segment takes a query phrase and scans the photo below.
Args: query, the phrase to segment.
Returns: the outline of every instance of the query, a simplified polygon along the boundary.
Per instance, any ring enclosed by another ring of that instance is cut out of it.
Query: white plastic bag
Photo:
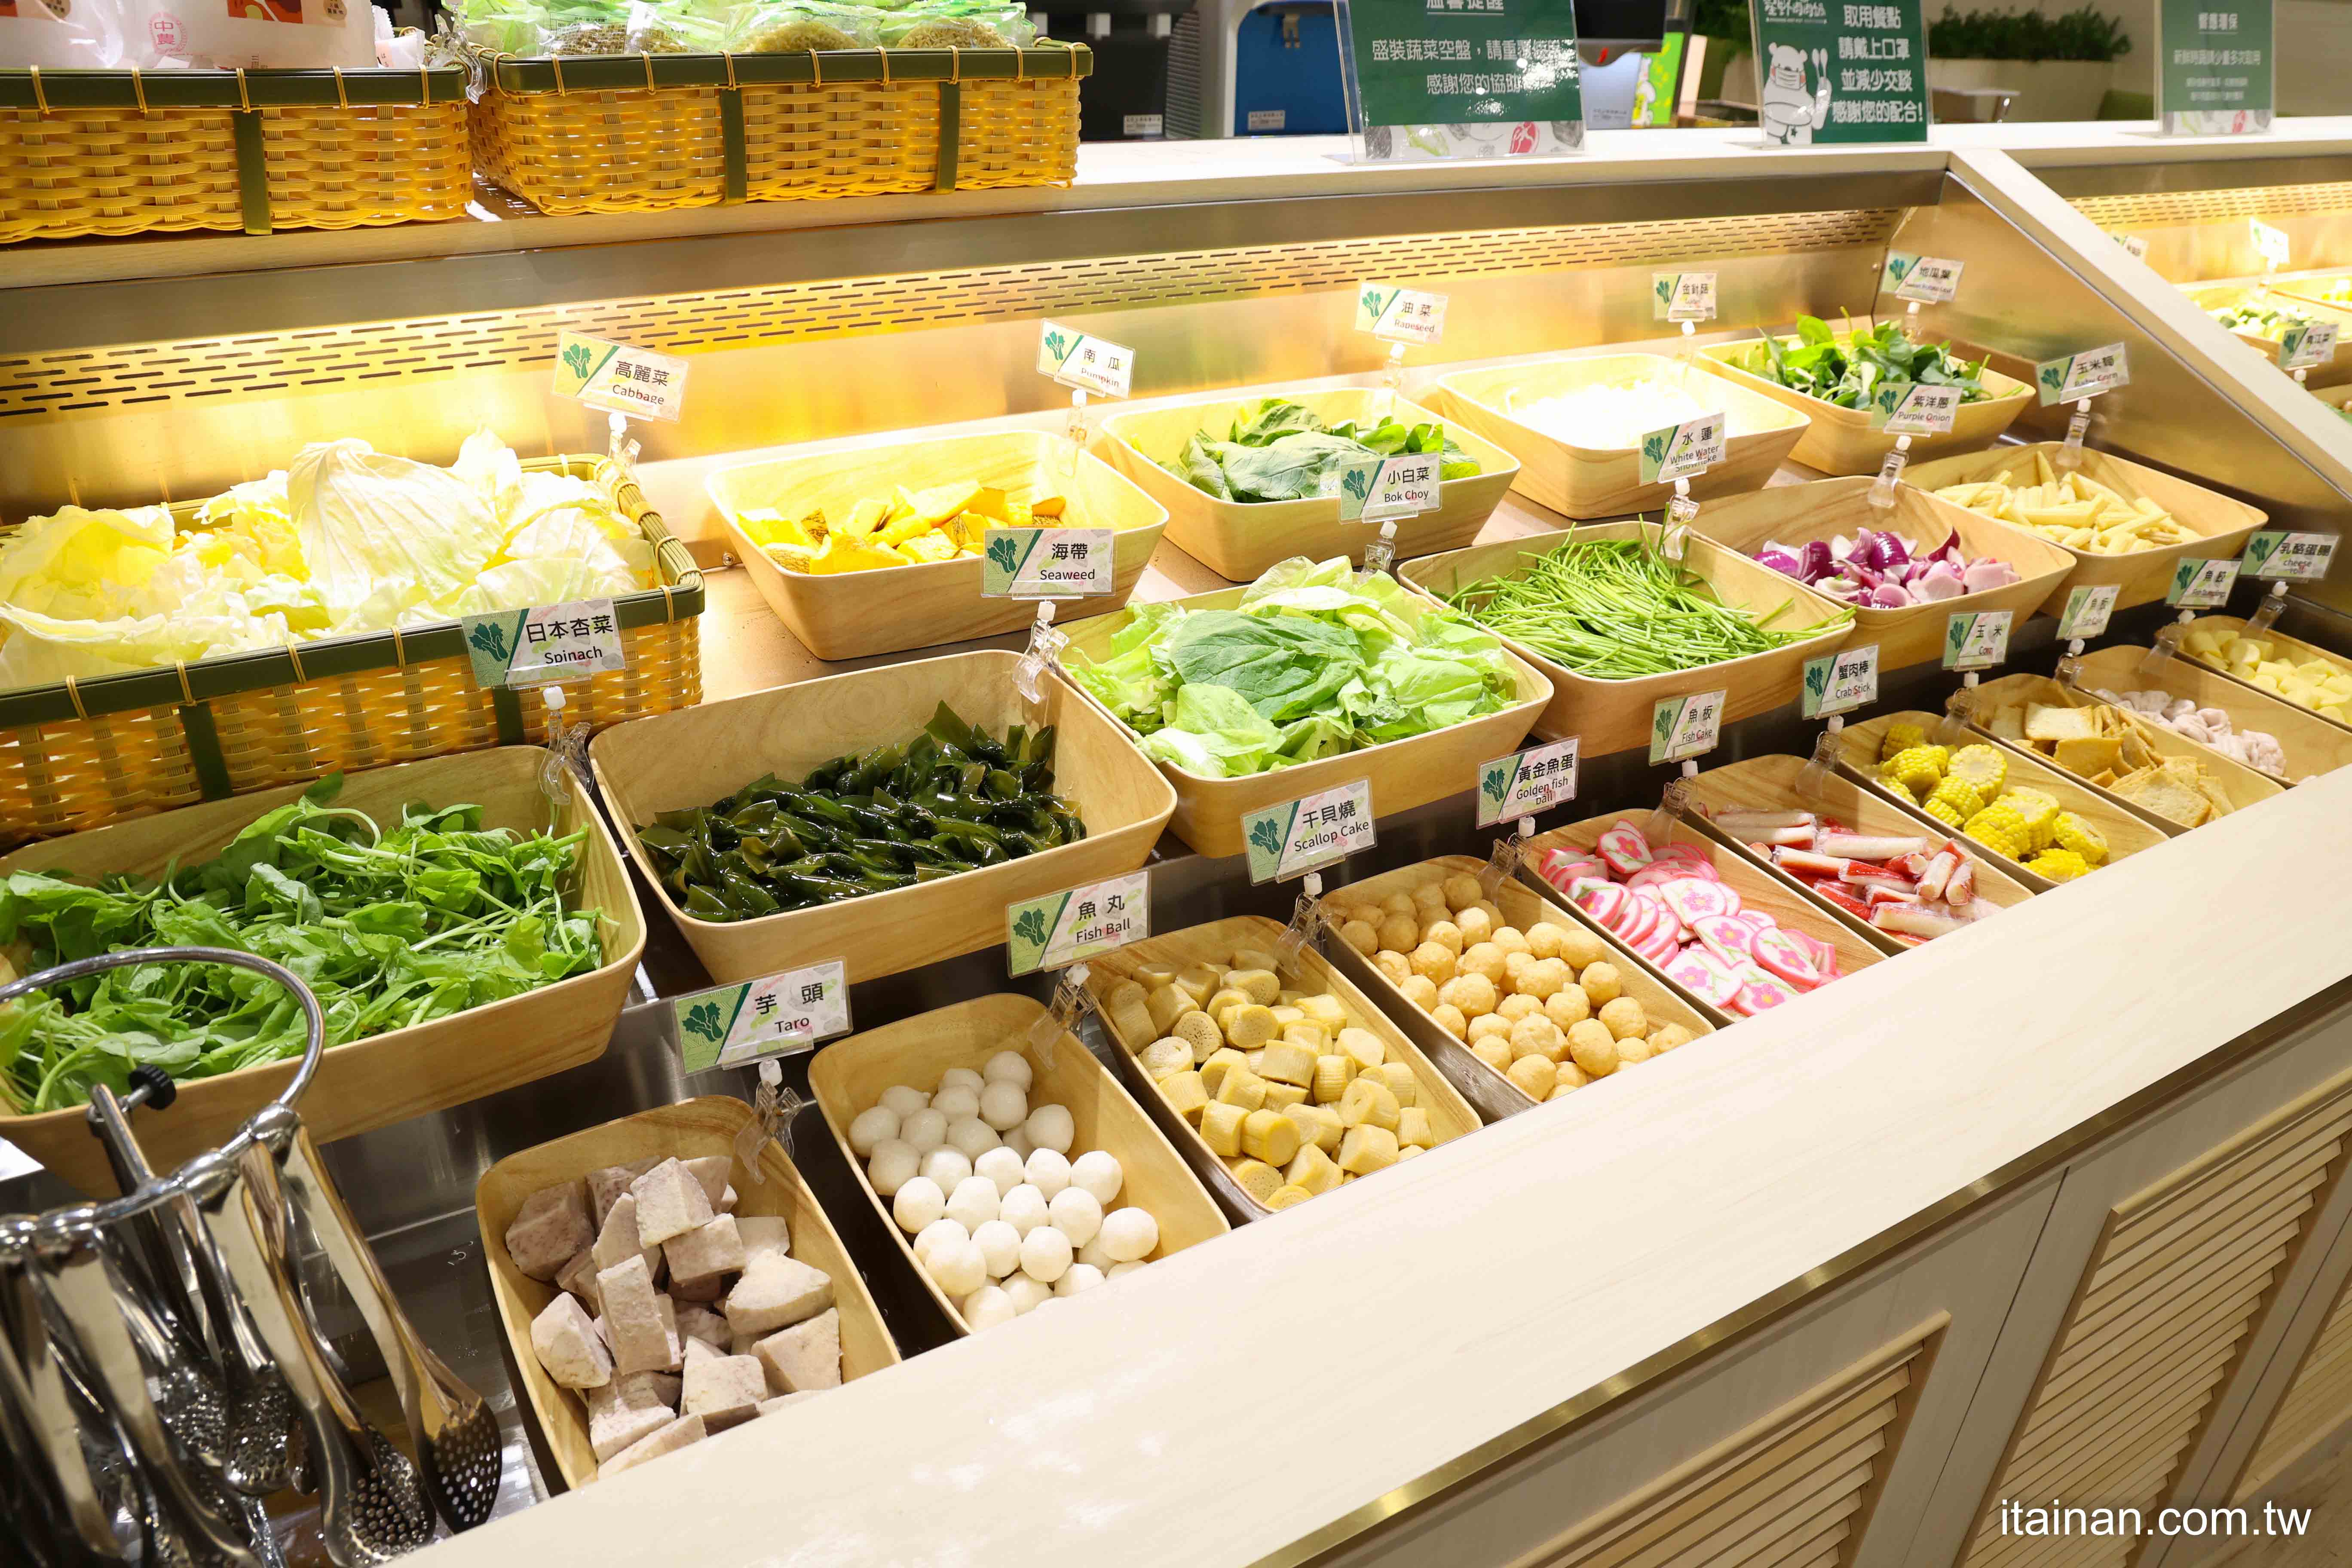
[[[125,63],[122,18],[118,0],[0,0],[0,68],[114,68]]]
[[[374,8],[367,0],[121,0],[129,47],[123,63],[150,69],[183,66],[204,68],[368,68],[376,65]]]

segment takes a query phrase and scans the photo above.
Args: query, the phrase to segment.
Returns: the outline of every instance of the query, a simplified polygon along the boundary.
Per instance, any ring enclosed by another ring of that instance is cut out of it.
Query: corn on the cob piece
[[[1907,723],[1895,723],[1889,726],[1883,738],[1881,752],[1881,761],[1886,760],[1909,748],[1923,744],[1926,740],[1925,731],[1918,725]]]
[[[1951,755],[1945,775],[1948,780],[1957,780],[1974,786],[1981,797],[1995,798],[2000,794],[2007,780],[2007,762],[1995,746],[1980,742],[1961,747]]]
[[[1968,817],[1945,801],[1932,797],[1921,807],[1925,813],[1938,821],[1957,830],[1961,829]]]
[[[1880,774],[1884,780],[1899,784],[1910,792],[1915,799],[1924,799],[1931,793],[1942,777],[1948,764],[1949,751],[1939,745],[1919,744],[1908,747],[1890,757],[1881,764]]]
[[[1936,784],[1927,802],[1930,805],[1940,803],[1956,812],[1962,820],[1973,816],[1984,809],[1987,803],[1985,795],[1975,785],[1955,775],[1948,775]]]
[[[2093,826],[2071,812],[2061,812],[2053,822],[2053,847],[2078,854],[2088,866],[2095,868],[2105,863],[2109,857],[2108,846],[2104,838]]]
[[[2067,881],[2086,874],[2093,868],[2080,854],[2072,849],[2053,847],[2043,850],[2024,863],[2029,869],[2053,881]]]

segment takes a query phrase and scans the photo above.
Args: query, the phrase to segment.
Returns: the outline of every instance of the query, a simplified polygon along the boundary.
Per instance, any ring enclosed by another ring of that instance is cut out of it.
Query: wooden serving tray
[[[2315,321],[2352,327],[2352,315],[2343,305],[2326,303],[2292,292],[2298,279],[2273,283],[2269,291],[2277,298],[2277,309]],[[2182,286],[2182,294],[2205,311],[2242,302],[2258,294],[2258,285],[2241,281]],[[2309,379],[2323,384],[2337,384],[2352,370],[2352,355],[2347,355],[2347,345],[2340,340],[2328,359],[2309,368]],[[2258,353],[2273,367],[2278,365],[2279,342],[2255,333],[2233,330],[2231,335]]]
[[[2085,448],[2079,471],[2130,500],[2147,498],[2200,537],[2192,542],[2121,555],[2095,554],[2057,545],[2074,560],[2074,568],[2051,590],[2040,607],[2053,616],[2063,614],[2068,594],[2078,586],[2116,585],[2116,610],[2163,599],[2177,561],[2184,557],[2220,558],[2242,554],[2247,537],[2266,520],[2263,510],[2190,482],[2108,453]],[[2005,471],[2026,485],[2038,482],[2037,453],[2054,461],[2064,443],[2048,441],[2000,447],[1909,466],[1902,482],[1927,492],[1958,484],[1997,479]]]
[[[1782,924],[1832,943],[1843,972],[1848,975],[1880,960],[1884,954],[1875,943],[1865,942],[1845,925],[1832,920],[1822,903],[1799,894],[1685,821],[1676,820],[1669,828],[1664,842],[1692,845],[1704,850],[1724,884],[1739,894],[1744,908],[1758,908]],[[1649,837],[1652,829],[1642,812],[1612,812],[1559,827],[1521,842],[1521,877],[1539,884],[1544,897],[1619,947],[1611,932],[1540,878],[1538,868],[1545,853],[1556,847],[1591,852],[1604,830],[1629,818]],[[1734,1026],[1743,1018],[1693,994],[1645,958],[1622,948],[1643,971],[1719,1026]]]
[[[1002,1049],[1018,1050],[1033,1067],[1032,1103],[1056,1102],[1070,1110],[1075,1126],[1073,1153],[1101,1148],[1119,1160],[1123,1186],[1111,1207],[1140,1205],[1159,1223],[1160,1244],[1149,1258],[1158,1259],[1229,1231],[1227,1220],[1153,1122],[1074,1035],[1063,1033],[1046,1063],[1027,1035],[1045,1009],[1031,997],[1005,993],[975,998],[843,1039],[821,1049],[810,1061],[811,1088],[844,1159],[926,1291],[959,1332],[970,1334],[970,1326],[914,1257],[910,1243],[849,1146],[849,1126],[857,1114],[879,1102],[885,1089],[903,1082],[932,1093],[945,1070],[960,1067],[978,1071]]]
[[[1898,438],[1874,426],[1868,411],[1845,408],[1795,391],[1729,363],[1732,358],[1748,353],[1758,340],[1745,339],[1700,348],[1699,364],[1731,382],[1808,416],[1811,424],[1793,451],[1793,461],[1833,476],[1874,475]],[[2035,396],[2032,387],[1987,367],[1980,377],[1991,397],[1957,407],[1953,430],[1948,434],[1913,437],[1910,453],[1916,458],[1974,450],[1997,440]],[[1799,341],[1792,333],[1780,337],[1783,346],[1795,346]],[[1851,321],[1838,324],[1842,331],[1853,330]]]
[[[1685,783],[1691,801],[1705,810],[1808,810],[1830,816],[1864,834],[1908,836],[1919,831],[1915,814],[1906,813],[1841,773],[1828,772],[1816,779],[1817,794],[1804,788],[1806,760],[1790,754],[1767,754],[1705,770]],[[1813,894],[1811,889],[1702,814],[1691,820],[1699,831],[1826,913],[1831,919],[1878,949],[1894,955],[1912,948]],[[2009,876],[1992,861],[1976,858],[1978,897],[2005,908],[2023,902],[2034,891]],[[1938,823],[1935,829],[1940,837],[1956,837]]]
[[[1540,672],[1551,689],[1549,702],[1533,722],[1534,732],[1549,740],[1577,734],[1586,757],[1638,749],[1648,745],[1654,703],[1667,696],[1723,689],[1727,691],[1724,724],[1796,700],[1804,661],[1843,645],[1849,629],[1841,626],[1770,652],[1628,681],[1580,676],[1513,638],[1504,639],[1511,650]],[[1404,564],[1399,578],[1434,600],[1445,601],[1462,586],[1514,571],[1525,558],[1542,554],[1571,539],[1611,541],[1643,539],[1655,545],[1657,526],[1635,521],[1599,524],[1475,546]],[[1723,604],[1760,612],[1786,603],[1790,610],[1773,624],[1779,627],[1816,626],[1836,614],[1838,606],[1802,585],[1696,532],[1690,539],[1685,563],[1710,584]],[[1498,755],[1507,748],[1483,752],[1480,760]]]
[[[1402,424],[1444,423],[1459,446],[1481,465],[1479,474],[1443,481],[1437,510],[1397,521],[1395,552],[1399,559],[1452,548],[1473,539],[1514,482],[1519,467],[1507,451],[1435,412],[1383,389],[1344,388],[1320,392],[1276,393],[1239,399],[1221,395],[1215,398],[1114,414],[1106,418],[1096,448],[1167,511],[1166,539],[1229,581],[1247,583],[1284,558],[1303,555],[1319,561],[1344,554],[1360,564],[1365,546],[1380,533],[1378,523],[1342,521],[1339,498],[1247,503],[1221,500],[1195,488],[1155,460],[1177,458],[1194,432],[1226,433],[1239,416],[1272,395],[1297,403],[1328,425],[1351,420],[1374,423],[1391,411]]]
[[[1414,1071],[1419,1106],[1428,1111],[1432,1140],[1439,1145],[1476,1130],[1484,1123],[1468,1100],[1375,1003],[1313,948],[1301,948],[1293,988],[1335,995],[1350,1016],[1351,1026],[1365,1028]],[[1204,923],[1125,947],[1090,963],[1089,988],[1099,1005],[1113,985],[1133,977],[1138,965],[1157,961],[1181,969],[1201,962],[1229,963],[1235,948],[1246,946],[1273,951],[1286,928],[1264,917],[1240,916]],[[1101,1014],[1106,1033],[1126,1058],[1134,1090],[1150,1107],[1153,1120],[1223,1201],[1248,1220],[1273,1214],[1234,1181],[1224,1162],[1209,1149],[1194,1126],[1175,1112],[1133,1058],[1153,1041],[1131,1038],[1119,1031],[1105,1007]]]
[[[493,1294],[511,1359],[546,1453],[554,1458],[551,1489],[574,1489],[594,1481],[599,1466],[591,1445],[583,1399],[548,1376],[532,1346],[531,1322],[562,1290],[521,1273],[506,1249],[503,1235],[530,1194],[596,1170],[650,1158],[732,1155],[736,1137],[754,1118],[751,1106],[729,1097],[708,1097],[649,1110],[507,1156],[484,1173],[477,1185],[477,1215]],[[829,1275],[840,1317],[844,1383],[896,1364],[901,1357],[859,1272],[812,1191],[778,1143],[771,1139],[760,1148],[761,1182],[736,1181],[738,1216],[781,1216],[788,1222],[791,1256]]]
[[[2292,657],[2295,664],[2316,658],[2340,670],[2352,671],[2352,664],[2332,651],[2305,640],[2285,635],[2273,627],[2259,635]],[[2184,653],[2179,658],[2271,700],[2284,702],[2336,727],[2352,729],[2352,723],[2331,719],[2224,670]],[[2197,617],[2182,631],[2210,630],[2233,637],[2245,635],[2246,619],[2233,616],[2208,615]],[[2352,398],[2352,384],[2347,384],[2344,393]]]
[[[2279,794],[2284,786],[2266,775],[2159,726],[2137,721],[2133,731],[2151,751],[2160,755],[2193,758],[2217,780],[2231,811],[2257,805]],[[1997,735],[1972,716],[2013,701],[2057,706],[2110,707],[2084,689],[2070,693],[2053,679],[2030,673],[2017,673],[1979,686],[1969,722],[1972,732],[2055,769],[2057,764],[2032,747]],[[2076,782],[2172,837],[2191,829],[2140,806],[2088,780]]]
[[[1045,720],[1056,727],[1055,792],[1075,802],[1089,836],[1076,843],[949,878],[828,905],[732,922],[708,921],[685,913],[656,879],[647,877],[656,898],[716,982],[731,984],[831,957],[842,957],[853,984],[1003,942],[1007,904],[1137,868],[1145,862],[1175,803],[1174,794],[1101,710],[1050,674],[1044,679]],[[943,700],[966,721],[1001,735],[1011,723],[1034,723],[1013,681],[1020,655],[978,650],[807,681],[613,727],[596,735],[590,747],[593,771],[624,841],[640,866],[650,864],[635,830],[661,812],[709,805],[768,773],[794,777],[839,754],[912,741]]]
[[[1113,528],[1116,583],[1112,594],[1067,602],[1058,607],[1065,616],[1090,616],[1116,610],[1127,602],[1160,538],[1169,516],[1158,502],[1092,455],[1076,451],[1062,436],[1018,430],[802,453],[715,470],[705,484],[735,552],[762,598],[802,644],[822,660],[844,660],[1022,630],[1034,617],[1033,601],[982,597],[982,563],[978,556],[834,574],[814,574],[784,569],[754,542],[735,520],[743,510],[773,507],[795,520],[819,509],[838,521],[863,499],[966,480],[999,489],[1019,501],[1062,494],[1070,505],[1055,526]]]
[[[323,1143],[479,1098],[602,1057],[629,991],[645,940],[644,918],[619,852],[583,782],[566,773],[566,804],[554,823],[557,832],[583,831],[575,874],[575,902],[601,911],[604,963],[595,972],[450,1016],[329,1048],[298,1109],[315,1140]],[[169,867],[210,859],[256,818],[303,794],[308,784],[292,784],[110,825],[22,848],[0,859],[0,872],[69,873],[87,879],[115,872],[161,877]],[[394,824],[407,803],[480,804],[484,826],[533,833],[550,826],[549,804],[539,781],[549,753],[534,746],[451,754],[350,774],[335,803]],[[183,1082],[170,1108],[136,1113],[133,1129],[151,1163],[164,1172],[228,1140],[247,1118],[287,1086],[299,1063],[296,1058]],[[81,1105],[28,1116],[0,1114],[0,1134],[86,1194],[111,1194],[117,1185]],[[21,973],[29,956],[21,942],[12,955]]]
[[[1454,373],[1437,381],[1433,405],[1506,449],[1521,466],[1513,489],[1556,512],[1579,520],[1610,518],[1664,506],[1674,494],[1672,482],[1643,484],[1638,449],[1581,447],[1522,422],[1515,407],[1624,378],[1647,374],[1681,372],[1692,379],[1691,394],[1704,403],[1720,405],[1730,420],[1723,462],[1690,480],[1690,494],[1702,499],[1737,494],[1765,486],[1807,430],[1808,416],[1721,378],[1691,373],[1684,360],[1655,353],[1560,357]]]
[[[2217,707],[2230,715],[2233,728],[2267,731],[2277,737],[2285,758],[2288,783],[2298,783],[2352,763],[2352,730],[2319,717],[2316,713],[2228,677],[2195,660],[2177,655],[2168,662],[2161,676],[2153,680],[2140,675],[2139,667],[2147,647],[2116,644],[2082,657],[2078,679],[2086,689],[2102,687],[2120,691],[2162,687],[2174,696],[2192,699],[2200,707]],[[2205,756],[2221,757],[2221,753],[2192,741]]]
[[[1899,609],[1856,607],[1856,625],[1841,647],[1877,646],[1882,671],[1939,660],[1948,616],[1956,613],[2007,610],[2021,624],[2074,567],[2071,553],[2054,544],[1911,488],[1896,486],[1894,508],[1885,510],[1870,504],[1875,479],[1848,478],[1778,487],[1706,506],[1694,525],[1707,537],[1748,558],[1770,540],[1794,544],[1853,534],[1860,528],[1894,531],[1929,550],[1957,531],[1968,557],[1991,557],[2010,563],[2021,580],[2011,585]]]
[[[1646,1016],[1659,1022],[1679,1024],[1698,1038],[1716,1032],[1714,1019],[1606,932],[1537,889],[1517,880],[1506,880],[1496,888],[1493,901],[1513,925],[1523,931],[1547,918],[1560,925],[1580,924],[1598,932],[1620,971],[1622,993],[1642,1002]],[[1523,1110],[1535,1102],[1440,1026],[1433,1016],[1411,1001],[1365,957],[1335,937],[1331,944],[1336,961],[1453,1074],[1461,1074],[1478,1089],[1473,1098],[1498,1098]],[[1334,921],[1336,910],[1462,875],[1476,876],[1486,863],[1467,856],[1443,857],[1354,882],[1323,898],[1322,907],[1327,923]]]
[[[1885,731],[1897,721],[1918,725],[1933,742],[1942,721],[1937,716],[1916,710],[1882,715],[1844,727],[1840,768],[1935,833],[1958,839],[1981,860],[1995,866],[2019,883],[2042,892],[2060,885],[1926,814],[1904,790],[1882,783],[1875,774]],[[2042,790],[2097,830],[2108,844],[2109,864],[2166,841],[2169,836],[2114,803],[2092,786],[2037,757],[1998,747],[2006,753],[2008,783]]]
[[[1175,793],[1171,829],[1196,852],[1214,858],[1239,856],[1246,850],[1241,819],[1246,814],[1361,778],[1370,779],[1374,811],[1384,816],[1464,793],[1473,786],[1475,767],[1517,747],[1553,694],[1549,681],[1507,647],[1503,655],[1516,682],[1517,700],[1494,712],[1438,731],[1297,765],[1240,777],[1213,779],[1139,756],[1147,767],[1156,765]],[[1076,658],[1101,658],[1131,611],[1074,624],[1058,661],[1066,671]],[[1237,588],[1171,601],[1189,611],[1235,607],[1246,590]],[[1132,752],[1136,741],[1126,726],[1074,684],[1084,702]]]

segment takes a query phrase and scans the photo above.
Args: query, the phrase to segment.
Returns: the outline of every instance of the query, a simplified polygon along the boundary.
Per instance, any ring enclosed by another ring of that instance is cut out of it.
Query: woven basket
[[[460,217],[471,195],[463,70],[42,71],[0,70],[0,242],[197,229],[268,233],[275,227],[337,228]]]
[[[608,56],[530,59],[482,57],[488,87],[469,117],[475,163],[486,175],[550,215],[660,210],[742,202],[1064,184],[1074,179],[1078,139],[1078,79],[1091,71],[1092,55],[1083,45],[1018,49],[881,49],[751,55]]]
[[[478,688],[456,621],[400,631],[295,644],[281,652],[228,654],[182,666],[0,694],[0,846],[84,830],[143,814],[349,771],[501,745],[545,742],[544,706],[511,690]],[[705,602],[701,573],[630,479],[616,487],[622,509],[655,544],[661,586],[615,600],[628,667],[569,688],[566,714],[596,728],[698,704],[702,693],[697,620]],[[527,460],[524,468],[613,481],[604,458],[575,457]],[[183,520],[203,503],[174,505]]]

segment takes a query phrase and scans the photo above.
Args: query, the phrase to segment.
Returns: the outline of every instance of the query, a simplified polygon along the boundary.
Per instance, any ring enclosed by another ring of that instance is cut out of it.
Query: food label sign
[[[1149,870],[1140,870],[1007,906],[1009,973],[1016,978],[1043,969],[1060,969],[1150,936]]]
[[[2328,533],[2297,533],[2266,531],[2251,535],[2242,561],[2243,572],[2262,580],[2317,581],[2326,577],[2338,536]]]
[[[1584,129],[1573,0],[1353,0],[1339,11],[1345,68],[1362,126],[1354,144],[1360,158],[1371,162],[1509,158],[1571,153],[1582,147]]]
[[[1979,671],[2000,664],[2005,658],[2012,618],[2011,610],[1953,613],[1948,616],[1948,630],[1943,645],[1942,668],[1954,671]]]
[[[1392,285],[1366,282],[1360,284],[1355,325],[1356,331],[1368,332],[1383,341],[1427,346],[1438,343],[1443,334],[1448,297],[1443,294],[1406,289]]]
[[[2127,385],[2130,380],[2126,344],[2119,342],[2036,364],[2035,383],[2041,405],[2078,401]]]
[[[1759,63],[1759,119],[1768,146],[1801,146],[1820,143],[1925,142],[1929,124],[1927,39],[1922,0],[1755,0],[1750,7],[1756,61]]]
[[[1637,462],[1643,484],[1655,484],[1696,476],[1725,460],[1726,415],[1717,412],[1649,432],[1642,437]]]
[[[1891,290],[1897,299],[1929,303],[1949,302],[1955,299],[1965,263],[1958,260],[1890,250],[1885,266],[1884,287]]]
[[[688,371],[688,360],[566,331],[560,333],[553,379],[552,392],[587,406],[634,416],[674,422],[680,418]]]
[[[1937,435],[1952,431],[1962,395],[1959,386],[1915,384],[1882,386],[1873,393],[1873,410],[1883,416],[1883,430],[1893,435]]]
[[[1371,847],[1376,840],[1370,780],[1358,779],[1331,789],[1242,816],[1250,879],[1254,884],[1283,880],[1332,865],[1360,850]]]
[[[1719,742],[1719,731],[1728,692],[1720,689],[1664,699],[1654,704],[1648,757],[1652,765],[1694,758],[1714,749]]]
[[[1577,789],[1579,738],[1573,737],[1536,746],[1483,763],[1479,771],[1479,787],[1476,801],[1476,826],[1485,827],[1501,821],[1528,816],[1573,799]]]
[[[587,679],[599,672],[625,670],[627,667],[614,602],[604,598],[460,617],[460,627],[478,686],[483,689],[534,687]]]
[[[1021,526],[990,527],[983,532],[982,595],[1019,599],[1072,599],[1111,594],[1115,585],[1115,531],[1108,528],[1056,528]]]
[[[845,962],[835,960],[733,984],[688,994],[672,999],[683,1068],[688,1073],[728,1067],[805,1047],[847,1031],[851,1027]]]
[[[2132,234],[2118,234],[2112,237],[2136,259],[2145,260],[2150,244],[2145,237]]]
[[[2336,322],[2296,321],[2288,324],[2284,331],[2277,350],[2280,365],[2288,371],[2318,366],[2331,361],[2337,344],[2340,328]]]
[[[2086,639],[2099,636],[2106,629],[2117,598],[2119,584],[2110,584],[2076,587],[2070,591],[2061,616],[2057,635],[2059,640]]]
[[[1656,272],[1653,274],[1654,319],[1675,322],[1713,321],[1717,314],[1717,273],[1711,272]]]
[[[2240,563],[2237,558],[2201,559],[2186,557],[2177,562],[2167,588],[2166,604],[2179,608],[2212,608],[2225,604],[2239,574]]]
[[[2158,0],[2156,95],[2160,131],[2167,134],[2250,134],[2271,131],[2274,87],[2273,11],[2273,0]]]
[[[1442,491],[1442,453],[1425,453],[1348,461],[1328,469],[1319,483],[1319,494],[1339,499],[1341,521],[1376,521],[1418,515],[1438,509]]]
[[[1070,388],[1122,398],[1129,395],[1134,358],[1132,350],[1049,321],[1042,323],[1036,371]]]
[[[1805,662],[1801,703],[1801,717],[1810,720],[1838,715],[1878,700],[1878,646],[1867,645],[1835,651]]]

